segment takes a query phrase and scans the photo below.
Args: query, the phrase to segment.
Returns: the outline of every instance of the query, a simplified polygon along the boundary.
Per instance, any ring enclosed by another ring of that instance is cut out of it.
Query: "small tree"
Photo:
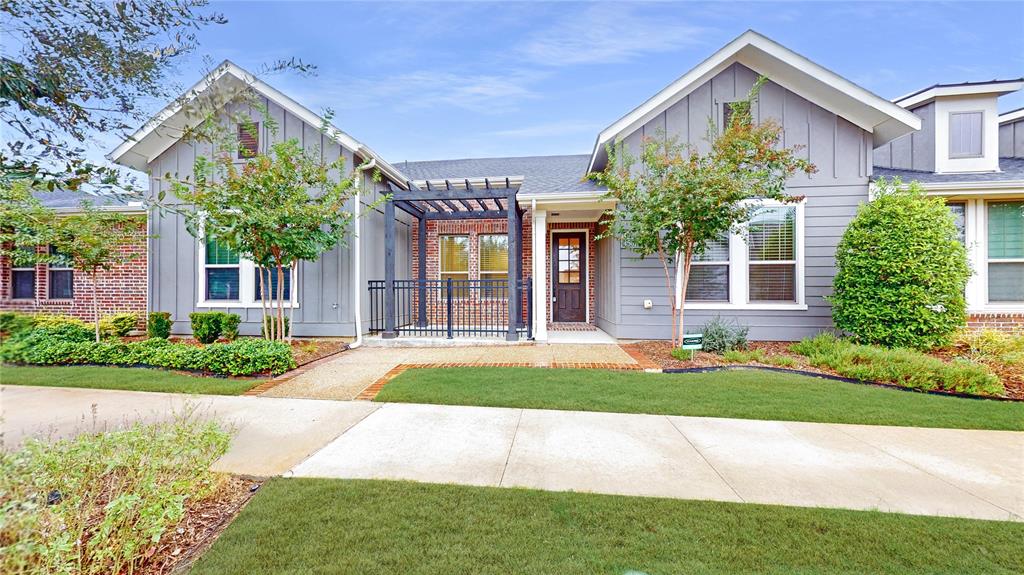
[[[138,238],[138,222],[124,214],[100,210],[88,202],[83,202],[80,213],[75,215],[54,217],[51,224],[52,230],[49,234],[48,242],[60,254],[49,258],[65,258],[76,270],[86,274],[90,278],[96,342],[100,341],[101,336],[98,297],[98,275],[103,271],[136,258],[139,254],[125,249]]]
[[[673,321],[672,342],[677,346],[684,334],[684,306],[692,259],[703,252],[708,243],[731,231],[737,231],[756,214],[762,199],[791,202],[801,199],[785,195],[785,181],[799,171],[810,173],[815,169],[810,163],[796,156],[797,147],[781,148],[782,128],[772,120],[753,123],[750,105],[767,79],[760,77],[745,100],[731,104],[731,117],[723,132],[719,133],[713,121],[709,121],[708,135],[710,150],[704,153],[662,135],[644,140],[640,166],[634,171],[635,160],[620,145],[608,147],[609,162],[605,171],[590,176],[605,187],[617,201],[617,208],[607,212],[608,235],[614,235],[642,258],[656,253],[663,268]],[[673,285],[673,269],[681,272],[678,300]]]
[[[54,211],[43,206],[33,194],[28,179],[9,183],[0,183],[0,256],[6,257],[14,267],[33,266],[39,263],[47,263],[47,256],[37,250],[37,246],[46,245],[53,230],[52,222],[56,219]]]
[[[341,242],[348,229],[352,216],[343,206],[355,194],[358,170],[347,177],[338,176],[345,173],[343,158],[325,164],[318,153],[304,150],[296,139],[273,144],[268,153],[255,155],[239,170],[228,153],[211,158],[198,157],[194,166],[195,182],[174,180],[171,189],[186,205],[183,211],[188,231],[197,238],[211,237],[258,266],[264,331],[269,339],[291,338],[291,331],[286,329],[283,308],[284,273],[293,273],[300,261],[316,260]],[[276,274],[276,294],[270,294],[266,283],[264,269]],[[273,300],[277,304],[276,311],[271,309]]]
[[[852,333],[859,342],[926,349],[948,343],[956,330],[964,325],[966,318],[965,288],[971,273],[964,246],[960,241],[954,219],[943,199],[927,196],[915,181],[905,187],[899,179],[876,181],[876,199],[861,206],[844,233],[836,252],[837,272],[833,282],[832,309],[835,326]]]

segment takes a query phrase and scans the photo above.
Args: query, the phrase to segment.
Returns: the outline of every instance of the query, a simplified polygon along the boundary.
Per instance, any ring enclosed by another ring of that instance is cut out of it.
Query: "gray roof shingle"
[[[590,158],[589,154],[576,155],[485,158],[408,162],[393,162],[393,166],[414,180],[481,178],[499,178],[522,176],[524,180],[519,193],[538,194],[603,190],[590,180],[584,180]]]
[[[946,174],[912,170],[892,169],[874,166],[872,179],[899,177],[905,182],[916,180],[921,183],[968,183],[1014,181],[1024,181],[1024,158],[1000,158],[999,163],[1001,172],[989,172]]]
[[[55,190],[55,191],[43,191],[35,192],[34,195],[44,207],[55,209],[65,209],[78,208],[83,201],[88,201],[98,207],[134,207],[135,202],[115,195],[101,195],[80,191]]]

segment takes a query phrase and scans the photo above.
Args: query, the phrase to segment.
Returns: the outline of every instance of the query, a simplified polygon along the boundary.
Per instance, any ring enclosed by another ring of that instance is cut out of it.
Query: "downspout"
[[[361,243],[359,229],[361,222],[361,201],[362,171],[376,167],[376,158],[356,168],[356,181],[354,201],[354,218],[355,224],[353,236],[353,268],[352,272],[354,309],[355,341],[349,345],[349,349],[359,348],[363,342],[361,310]]]

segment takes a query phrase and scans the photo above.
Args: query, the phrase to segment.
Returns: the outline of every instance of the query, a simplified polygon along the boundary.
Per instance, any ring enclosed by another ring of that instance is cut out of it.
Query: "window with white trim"
[[[989,202],[987,206],[987,278],[988,301],[992,303],[1024,303],[1024,199],[1015,201],[999,201]]]
[[[704,252],[693,256],[687,285],[686,296],[687,301],[729,302],[730,293],[729,279],[730,269],[730,235],[726,233],[717,239],[707,243]]]
[[[278,281],[276,268],[263,269],[263,285],[260,284],[260,268],[213,238],[206,238],[201,244],[201,260],[199,293],[201,294],[197,307],[260,307],[262,289],[267,289],[270,305],[276,305]],[[292,286],[297,284],[297,270],[284,269],[283,300],[284,306],[298,306],[297,294],[293,292]]]
[[[74,295],[73,284],[74,273],[72,263],[68,257],[60,253],[55,247],[49,246],[49,254],[55,258],[48,266],[48,295],[49,299],[73,299]]]
[[[761,208],[748,224],[748,301],[761,303],[768,302],[797,302],[796,280],[797,275],[796,216],[796,206],[779,206]]]
[[[240,259],[237,253],[215,239],[207,238],[205,244],[204,274],[205,278],[205,300],[210,301],[241,301],[241,288]]]

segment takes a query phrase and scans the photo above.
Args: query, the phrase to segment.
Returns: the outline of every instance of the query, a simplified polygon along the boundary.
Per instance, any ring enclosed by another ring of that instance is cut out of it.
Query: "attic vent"
[[[251,123],[241,123],[237,125],[238,131],[237,135],[238,141],[238,148],[237,157],[240,159],[246,159],[254,157],[258,154],[259,146],[259,122],[253,122]]]

